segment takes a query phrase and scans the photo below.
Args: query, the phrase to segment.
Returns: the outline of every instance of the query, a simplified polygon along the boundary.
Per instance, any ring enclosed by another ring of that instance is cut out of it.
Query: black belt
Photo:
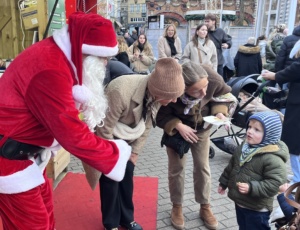
[[[34,157],[41,153],[44,149],[42,147],[24,143],[8,138],[2,146],[1,148],[0,146],[0,156],[12,160],[27,160],[29,156],[34,156]],[[0,135],[0,141],[3,137],[3,135]]]

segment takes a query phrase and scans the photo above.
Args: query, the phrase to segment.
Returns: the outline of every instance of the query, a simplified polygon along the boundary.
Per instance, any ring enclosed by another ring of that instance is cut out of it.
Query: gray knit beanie
[[[168,100],[180,97],[184,93],[185,85],[184,80],[182,74],[182,68],[180,64],[176,60],[172,58],[160,58],[156,63],[154,71],[150,75],[148,80],[148,84],[147,86],[149,91],[152,96],[157,97]]]

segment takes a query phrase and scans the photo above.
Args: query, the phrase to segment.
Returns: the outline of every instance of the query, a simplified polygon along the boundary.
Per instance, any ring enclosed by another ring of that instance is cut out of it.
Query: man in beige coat
[[[132,148],[132,154],[130,160],[128,161],[124,179],[120,182],[115,182],[104,175],[100,177],[100,193],[102,217],[103,226],[107,229],[117,229],[119,225],[131,230],[141,230],[142,228],[134,219],[134,207],[132,199],[133,191],[133,173],[135,164],[144,144],[155,119],[157,112],[161,105],[165,106],[171,102],[176,102],[177,98],[183,94],[185,88],[181,66],[173,58],[163,58],[158,61],[153,72],[149,75],[124,75],[117,78],[110,82],[106,89],[106,93],[109,104],[109,110],[104,121],[105,125],[97,130],[97,134],[102,137],[108,139],[122,139],[127,141]]]

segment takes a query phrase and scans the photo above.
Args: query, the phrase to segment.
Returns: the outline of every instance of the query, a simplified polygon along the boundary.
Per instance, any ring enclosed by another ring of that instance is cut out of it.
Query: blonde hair
[[[177,33],[176,26],[174,24],[170,24],[168,25],[167,25],[164,31],[163,37],[164,36],[165,37],[169,36],[167,34],[167,30],[171,27],[175,28],[174,29],[174,33],[173,37],[176,38],[177,38]]]
[[[182,71],[184,80],[186,87],[187,88],[191,86],[200,80],[208,77],[208,75],[204,68],[199,64],[191,61],[189,61],[191,60],[187,61],[183,64],[182,65]]]
[[[128,50],[128,46],[127,43],[124,38],[123,36],[119,36],[117,37],[118,45],[118,53],[125,52],[129,51]]]

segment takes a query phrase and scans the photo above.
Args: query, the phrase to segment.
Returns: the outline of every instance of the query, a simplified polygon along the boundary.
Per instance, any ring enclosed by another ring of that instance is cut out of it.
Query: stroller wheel
[[[214,158],[215,154],[215,152],[214,148],[210,146],[209,153],[209,157],[210,159]]]

